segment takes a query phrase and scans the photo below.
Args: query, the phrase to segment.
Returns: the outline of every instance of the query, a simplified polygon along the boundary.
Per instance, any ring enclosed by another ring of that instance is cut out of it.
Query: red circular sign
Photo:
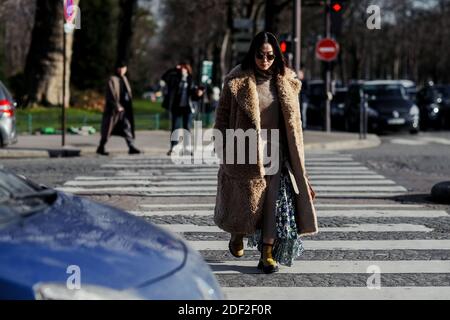
[[[317,43],[316,48],[316,55],[319,60],[326,61],[332,61],[336,59],[338,55],[339,51],[339,44],[334,40],[329,38],[325,38]]]

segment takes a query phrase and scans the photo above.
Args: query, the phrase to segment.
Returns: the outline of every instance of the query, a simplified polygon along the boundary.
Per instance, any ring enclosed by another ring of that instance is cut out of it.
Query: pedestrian
[[[171,131],[173,135],[175,130],[183,128],[185,130],[190,131],[192,126],[192,118],[195,111],[194,101],[198,101],[203,94],[203,90],[199,90],[194,84],[192,74],[192,69],[190,65],[186,63],[180,63],[177,67],[167,71],[162,77],[166,84],[166,92],[163,104],[163,107],[169,111],[171,116]],[[170,148],[167,154],[171,156],[174,152],[174,148],[178,142],[170,140]],[[186,147],[187,141],[183,140]]]
[[[307,92],[308,85],[306,80],[305,79],[305,74],[304,65],[302,64],[300,69],[298,72],[298,77],[299,79],[302,83],[302,89],[300,92],[300,108],[301,112],[302,128],[305,129],[307,128],[307,113],[309,102]]]
[[[142,152],[135,147],[134,139],[135,140],[134,120],[132,100],[132,91],[128,80],[126,76],[127,71],[127,67],[125,63],[121,62],[116,65],[115,74],[110,77],[107,84],[106,93],[106,102],[102,120],[101,135],[101,140],[97,150],[97,154],[106,156],[110,154],[105,151],[105,146],[111,135],[116,135],[124,137],[129,149],[129,154],[139,154]]]
[[[314,234],[318,232],[317,220],[313,201],[316,196],[306,176],[303,137],[299,104],[299,92],[302,84],[296,77],[295,72],[287,68],[277,39],[272,33],[262,32],[255,36],[243,61],[226,76],[216,116],[215,128],[226,138],[225,131],[229,129],[253,129],[258,133],[262,129],[279,130],[279,141],[266,140],[268,144],[274,143],[279,146],[279,167],[276,173],[268,174],[262,159],[258,156],[257,164],[253,164],[247,161],[243,164],[226,163],[226,146],[221,150],[216,146],[222,161],[218,172],[218,185],[214,218],[215,223],[222,229],[230,233],[229,250],[234,257],[242,257],[244,253],[243,238],[248,236],[248,246],[257,246],[261,254],[257,268],[266,273],[278,272],[278,263],[290,266],[295,258],[303,251],[300,235]],[[256,145],[258,155],[263,147],[259,136]],[[244,148],[247,156],[251,145],[246,143]],[[231,142],[224,139],[226,144],[232,143],[234,149],[234,138]]]

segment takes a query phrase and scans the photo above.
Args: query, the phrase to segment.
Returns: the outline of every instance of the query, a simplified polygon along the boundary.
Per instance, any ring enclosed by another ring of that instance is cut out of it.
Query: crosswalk
[[[81,195],[105,195],[138,196],[143,200],[130,213],[144,218],[184,237],[192,247],[201,253],[215,274],[227,298],[248,300],[277,299],[450,299],[450,234],[441,231],[442,225],[450,225],[450,217],[445,210],[429,208],[419,204],[404,204],[394,201],[396,197],[407,194],[407,189],[353,160],[351,156],[335,152],[314,151],[307,154],[306,163],[309,176],[317,193],[317,211],[320,231],[318,235],[304,237],[305,254],[297,260],[291,268],[281,267],[279,273],[269,275],[261,274],[256,268],[259,253],[255,250],[246,248],[245,256],[240,259],[235,258],[227,251],[229,236],[213,224],[218,164],[174,164],[169,157],[140,156],[131,158],[124,156],[114,158],[90,176],[80,176],[66,183],[60,190]]]
[[[433,144],[441,145],[446,146],[450,146],[450,139],[439,137],[434,137],[420,136],[418,137],[411,137],[407,138],[403,137],[397,138],[392,138],[388,141],[392,144],[411,146],[421,146]]]

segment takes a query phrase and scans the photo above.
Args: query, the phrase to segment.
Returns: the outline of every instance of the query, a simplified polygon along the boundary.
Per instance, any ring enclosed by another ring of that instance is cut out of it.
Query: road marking
[[[450,296],[450,287],[383,287],[379,290],[370,290],[366,287],[223,287],[223,291],[227,299],[232,300],[267,300],[267,296],[275,300],[448,300]]]
[[[317,210],[317,216],[320,218],[330,217],[373,218],[396,218],[400,217],[405,218],[428,218],[447,217],[449,216],[446,211],[440,210],[367,210]],[[159,211],[153,210],[155,211],[133,211],[130,213],[140,216],[175,216],[179,215],[182,216],[192,216],[196,215],[203,216],[210,216],[214,215],[214,210],[163,210]]]
[[[134,164],[105,164],[100,167],[105,168],[111,168],[118,169],[122,168],[131,169],[148,169],[181,170],[185,170],[189,169],[194,170],[217,170],[220,168],[217,166],[199,165],[191,165],[193,164],[185,165],[166,164],[156,165]],[[306,170],[326,170],[347,171],[351,172],[358,171],[363,171],[365,172],[369,170],[368,168],[359,164],[349,166],[332,164],[334,165],[323,165],[325,166],[317,165],[306,165]]]
[[[420,137],[420,140],[427,142],[439,144],[450,145],[450,140],[445,138],[433,137]]]
[[[429,228],[423,225],[405,224],[348,224],[341,227],[320,227],[320,232],[390,232],[430,232],[434,230]],[[157,225],[172,232],[179,233],[187,233],[185,232],[193,233],[197,232],[210,233],[224,233],[224,231],[216,226],[203,226],[188,224],[161,224]]]
[[[305,250],[450,250],[450,240],[339,240],[325,241],[304,240],[304,244]],[[228,241],[187,241],[195,250],[228,250]],[[246,250],[254,251],[256,248],[246,248]]]
[[[185,186],[162,186],[160,187],[117,187],[95,188],[79,188],[75,187],[61,188],[59,190],[73,193],[84,192],[146,192],[153,193],[176,192],[182,193],[195,191],[198,192],[217,192],[217,186],[189,186],[188,188]],[[369,186],[362,188],[359,186],[317,186],[313,189],[317,192],[324,192],[322,193],[341,191],[343,196],[348,192],[358,192],[359,194],[363,194],[375,192],[404,192],[408,191],[404,187],[398,186]]]
[[[426,142],[417,140],[413,140],[407,139],[398,138],[396,139],[391,139],[390,142],[394,144],[410,145],[413,146],[425,145],[428,143]]]
[[[295,261],[291,267],[280,267],[279,273],[286,274],[363,274],[367,273],[368,268],[372,266],[377,266],[382,274],[399,274],[422,273],[450,273],[450,260],[439,260],[431,261],[427,260],[421,261],[342,261],[337,261]],[[208,263],[215,274],[257,274],[261,273],[256,267],[259,261],[228,261],[222,262]]]
[[[158,181],[163,180],[168,180],[167,176],[162,174],[154,175],[146,175],[148,176],[137,175],[134,173],[130,173],[129,175],[123,174],[116,176],[80,176],[75,178],[75,181],[108,181],[133,180],[141,181],[142,180]],[[339,180],[353,181],[357,182],[364,181],[371,183],[375,181],[381,180],[389,182],[392,182],[392,180],[387,180],[384,176],[378,175],[361,175],[357,176],[351,175],[309,175],[309,179],[320,181],[326,180],[333,181]],[[171,176],[170,179],[173,180],[182,180],[188,181],[193,179],[198,180],[217,180],[217,173],[206,175],[197,175],[193,174],[178,176]]]
[[[194,186],[217,186],[217,180],[199,180],[196,179],[187,181],[179,180],[170,181],[164,180],[96,180],[98,181],[90,180],[75,180],[64,183],[64,186],[93,187],[126,186],[153,186],[157,187],[162,186],[187,186],[185,187]],[[381,186],[396,185],[396,183],[388,180],[372,181],[363,180],[361,181],[346,181],[344,180],[340,181],[328,180],[316,181],[312,178],[311,181],[315,188],[329,186],[346,186],[350,187],[355,186],[366,186],[370,187],[376,185]]]
[[[401,204],[315,204],[315,209],[326,208],[357,208],[363,210],[369,208],[375,208],[379,210],[392,209],[410,209],[408,210],[417,209],[425,209],[427,208],[421,205]],[[140,206],[141,208],[156,209],[163,209],[167,210],[180,209],[184,209],[191,210],[189,209],[207,208],[213,210],[215,206],[215,203],[182,204],[166,203],[160,204],[141,204]]]

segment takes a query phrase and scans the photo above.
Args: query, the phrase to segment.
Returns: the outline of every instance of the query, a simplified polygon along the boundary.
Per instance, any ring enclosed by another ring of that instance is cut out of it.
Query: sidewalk
[[[0,159],[5,158],[42,158],[59,156],[63,155],[68,156],[82,156],[95,155],[96,149],[100,140],[100,134],[89,135],[91,136],[69,135],[66,136],[66,148],[61,148],[61,136],[57,135],[25,135],[19,136],[19,143],[0,150]],[[359,140],[358,134],[352,133],[333,132],[329,134],[321,131],[304,131],[305,150],[340,150],[366,148],[375,147],[381,144],[379,138],[375,135],[368,135],[367,140]],[[136,146],[142,150],[145,154],[152,155],[165,155],[169,148],[170,131],[136,131]],[[107,151],[113,156],[117,154],[126,154],[128,150],[124,139],[120,137],[112,137],[106,147]]]

